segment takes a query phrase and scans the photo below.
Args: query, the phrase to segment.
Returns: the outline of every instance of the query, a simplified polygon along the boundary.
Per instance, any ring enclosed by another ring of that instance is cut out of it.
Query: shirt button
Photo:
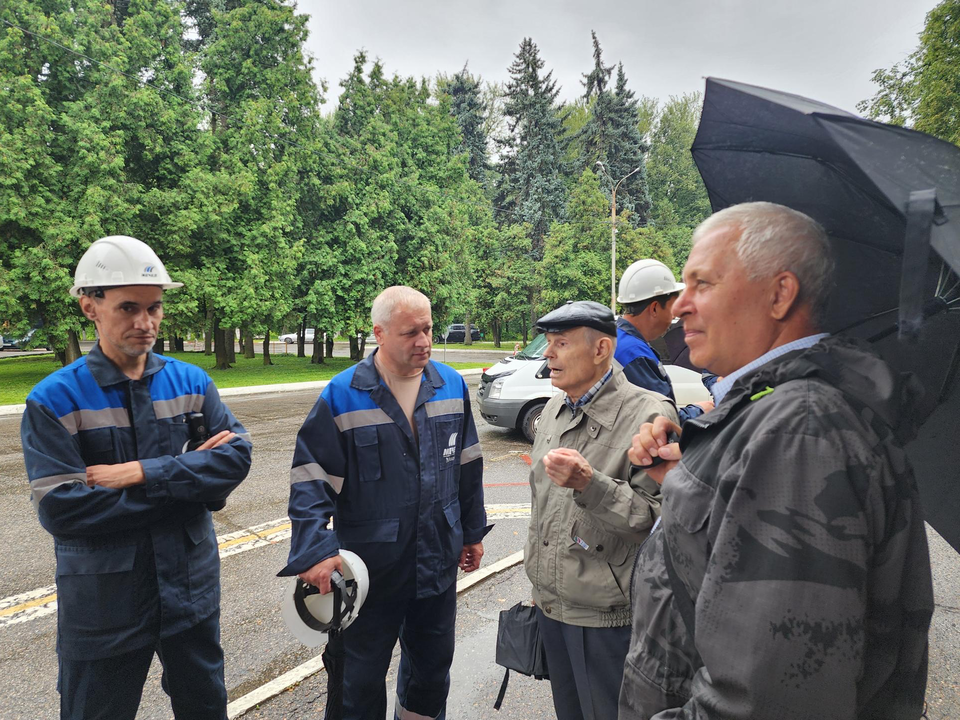
[[[549,541],[547,540],[543,540],[543,545],[545,546],[549,546]]]
[[[603,547],[602,544],[598,544],[596,547],[596,551],[598,552],[602,552],[603,551]]]
[[[546,613],[549,614],[553,613],[552,612],[552,609],[548,606],[544,608]]]

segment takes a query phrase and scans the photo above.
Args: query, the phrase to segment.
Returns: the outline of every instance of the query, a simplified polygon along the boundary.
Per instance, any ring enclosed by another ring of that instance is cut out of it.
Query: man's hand
[[[585,488],[592,478],[593,469],[583,456],[575,450],[567,448],[558,448],[548,452],[543,459],[544,469],[549,479],[559,486],[581,491]]]
[[[196,451],[213,449],[223,444],[227,443],[237,435],[229,430],[224,430],[211,437],[195,449]]]
[[[330,579],[334,570],[338,571],[342,573],[342,559],[339,554],[321,561],[306,571],[297,575],[301,580],[317,588],[321,594],[328,594],[331,590],[331,584]]]
[[[459,568],[465,572],[469,573],[478,569],[480,565],[481,559],[484,553],[482,541],[477,543],[467,544],[463,547],[459,561]]]
[[[708,400],[706,401],[702,401],[694,404],[703,409],[704,413],[708,413],[714,409],[715,405],[713,401]]]
[[[139,461],[125,462],[127,463],[94,465],[86,467],[86,482],[89,487],[99,486],[112,489],[120,489],[144,483],[145,478],[142,466]]]
[[[670,433],[680,434],[681,428],[669,419],[660,415],[651,423],[642,424],[637,434],[633,437],[632,446],[628,453],[628,457],[633,464],[644,468],[649,476],[661,485],[667,472],[675,466],[681,457],[678,443],[669,443],[668,438]],[[650,467],[654,458],[659,458],[665,461],[655,467]]]

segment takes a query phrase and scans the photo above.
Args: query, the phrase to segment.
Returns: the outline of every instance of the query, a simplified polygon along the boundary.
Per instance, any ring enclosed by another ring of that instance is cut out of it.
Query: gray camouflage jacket
[[[929,557],[916,484],[901,445],[909,436],[910,405],[918,390],[913,382],[898,376],[864,344],[833,336],[806,350],[784,355],[739,380],[715,411],[685,423],[681,442],[683,461],[664,479],[662,521],[639,552],[632,586],[633,626],[620,700],[620,720],[748,720],[895,720],[921,717],[927,669],[927,636],[933,605]]]

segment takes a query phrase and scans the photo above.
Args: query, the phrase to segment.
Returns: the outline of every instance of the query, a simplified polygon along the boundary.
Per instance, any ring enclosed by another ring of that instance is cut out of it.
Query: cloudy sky
[[[937,3],[930,0],[553,0],[299,0],[298,11],[311,15],[308,47],[314,58],[316,75],[329,83],[327,109],[336,104],[340,81],[350,70],[354,53],[361,47],[382,60],[389,74],[434,76],[438,71],[454,73],[468,61],[470,70],[488,80],[502,81],[523,36],[531,36],[561,87],[561,98],[571,100],[581,92],[579,79],[592,65],[591,29],[597,31],[606,63],[623,62],[631,86],[638,95],[662,98],[702,89],[705,76],[716,76],[793,92],[854,111],[856,102],[872,95],[871,72],[903,59],[916,46],[926,13]]]

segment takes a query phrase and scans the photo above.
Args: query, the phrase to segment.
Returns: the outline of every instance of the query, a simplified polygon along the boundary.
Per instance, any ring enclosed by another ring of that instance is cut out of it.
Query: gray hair
[[[432,308],[429,298],[419,291],[408,286],[391,286],[382,291],[374,300],[371,309],[371,321],[374,326],[387,327],[389,322],[396,310],[400,308],[415,309]]]
[[[751,280],[768,278],[786,270],[795,274],[800,284],[799,300],[810,308],[813,320],[820,324],[823,320],[833,286],[835,265],[828,237],[822,226],[805,214],[782,205],[768,202],[750,202],[731,206],[713,214],[699,225],[693,233],[692,244],[696,244],[706,234],[722,227],[738,229],[740,234],[736,242],[736,252]]]

